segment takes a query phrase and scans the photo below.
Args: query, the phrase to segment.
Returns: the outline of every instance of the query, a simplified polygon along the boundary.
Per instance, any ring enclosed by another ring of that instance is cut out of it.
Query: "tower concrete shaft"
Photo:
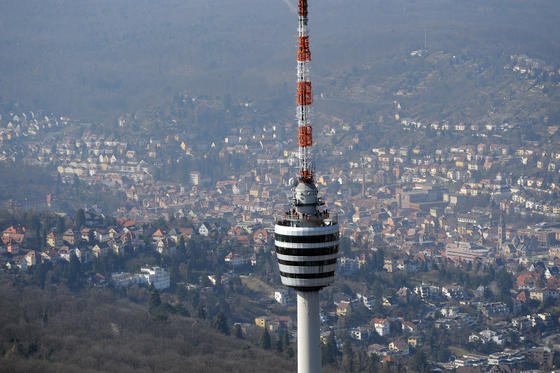
[[[298,373],[321,373],[320,325],[319,308],[319,291],[297,291],[297,332],[298,366]]]

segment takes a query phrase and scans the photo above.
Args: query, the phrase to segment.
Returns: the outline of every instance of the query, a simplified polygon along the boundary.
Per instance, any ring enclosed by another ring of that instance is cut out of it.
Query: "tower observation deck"
[[[311,85],[309,64],[311,60],[310,44],[308,30],[308,0],[298,0],[298,32],[296,113],[298,128],[297,136],[299,148],[299,172],[289,207],[276,217],[275,232],[275,246],[282,283],[287,286],[297,290],[298,317],[297,327],[298,357],[298,373],[316,373],[321,371],[319,301],[319,290],[334,282],[339,246],[339,228],[337,215],[329,212],[319,195],[314,180],[313,163],[311,157],[312,144],[311,107],[313,99]]]
[[[299,291],[316,291],[330,284],[334,281],[339,242],[338,216],[323,208],[323,202],[317,197],[317,189],[314,184],[307,183],[300,180],[294,191],[295,197],[290,210],[286,211],[283,215],[277,217],[275,228],[275,246],[282,283]]]

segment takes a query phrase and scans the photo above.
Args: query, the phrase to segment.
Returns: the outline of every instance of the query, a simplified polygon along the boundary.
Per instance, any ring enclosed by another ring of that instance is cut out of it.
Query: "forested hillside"
[[[147,303],[135,303],[127,298],[115,294],[109,289],[94,288],[83,290],[78,293],[69,291],[61,285],[47,285],[44,289],[31,285],[26,285],[23,279],[3,273],[0,278],[0,371],[7,372],[166,372],[284,372],[294,370],[293,361],[259,348],[247,341],[218,333],[202,320],[171,312],[165,317],[150,311]]]

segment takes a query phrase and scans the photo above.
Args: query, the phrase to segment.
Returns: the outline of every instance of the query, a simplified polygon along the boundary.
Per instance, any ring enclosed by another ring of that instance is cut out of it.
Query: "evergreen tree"
[[[183,255],[186,253],[186,248],[185,241],[183,236],[181,236],[178,243],[177,248],[178,254],[182,256]]]
[[[66,226],[64,218],[59,216],[57,220],[56,226],[56,230],[59,235],[62,235],[66,229]]]
[[[290,348],[290,341],[289,334],[287,330],[285,330],[283,334],[283,344],[285,348],[286,349]]]
[[[289,359],[292,359],[295,355],[295,353],[292,347],[290,345],[287,349],[286,347],[286,352]]]
[[[33,278],[35,283],[39,286],[44,289],[46,277],[46,274],[48,269],[46,265],[42,263],[40,256],[41,255],[38,255],[39,257],[33,270]]]
[[[353,351],[351,345],[349,341],[348,341],[343,344],[342,358],[342,367],[345,372],[352,372],[354,369],[354,360]]]
[[[198,307],[197,314],[200,319],[206,319],[206,310],[204,306],[205,305],[200,304]]]
[[[322,361],[323,365],[333,365],[337,363],[338,359],[338,350],[336,346],[335,333],[331,332],[327,339],[327,343],[322,345]]]
[[[68,267],[67,283],[70,289],[75,289],[79,288],[80,284],[81,276],[82,274],[81,263],[73,251],[70,257],[70,262]]]
[[[414,355],[414,356],[411,361],[410,366],[411,367],[413,371],[421,373],[429,372],[429,365],[428,361],[427,356],[424,351],[420,350]]]
[[[276,351],[280,353],[282,353],[284,349],[283,343],[283,339],[281,335],[279,335],[277,340],[276,343]]]
[[[271,337],[269,332],[267,328],[265,327],[262,334],[260,344],[263,349],[268,350],[271,348]]]
[[[219,312],[215,318],[214,321],[214,327],[219,331],[226,335],[230,335],[230,329],[225,315],[223,312]]]
[[[504,297],[508,297],[509,295],[514,282],[512,275],[504,268],[501,268],[496,274],[496,278],[498,290],[500,295]]]
[[[354,369],[358,372],[363,372],[367,371],[369,360],[369,359],[366,352],[362,349],[361,348],[354,356]]]
[[[37,239],[39,239],[41,236],[41,223],[40,219],[38,215],[34,213],[31,218],[31,223],[30,221],[31,229]]]
[[[234,333],[235,337],[239,338],[240,339],[244,339],[242,329],[240,325],[241,324],[235,324],[234,329]]]
[[[88,233],[88,240],[90,244],[94,244],[97,241],[96,238],[94,230],[90,230]]]
[[[149,307],[151,311],[157,309],[161,304],[161,299],[158,290],[154,288],[156,287],[150,286],[150,294]]]
[[[85,224],[86,218],[84,209],[79,209],[76,214],[75,224],[74,224],[76,229],[81,229]]]
[[[374,373],[379,371],[379,367],[381,359],[380,359],[379,355],[378,355],[374,353],[369,356],[365,370],[368,372]]]

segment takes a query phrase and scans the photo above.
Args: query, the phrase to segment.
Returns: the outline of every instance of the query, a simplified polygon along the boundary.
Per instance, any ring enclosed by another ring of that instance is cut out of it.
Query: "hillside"
[[[23,0],[4,4],[0,16],[0,105],[19,102],[26,108],[53,111],[91,120],[113,119],[119,115],[158,103],[180,91],[200,95],[222,96],[228,94],[236,101],[247,99],[267,103],[292,105],[291,86],[295,72],[295,24],[293,0],[265,2],[255,0],[215,1],[191,0],[133,1],[129,0],[95,1]],[[380,80],[406,72],[410,66],[399,62],[412,50],[423,47],[425,34],[429,50],[491,59],[494,65],[503,56],[524,53],[558,66],[560,45],[554,36],[559,34],[558,17],[560,5],[552,0],[529,2],[517,0],[505,2],[480,0],[463,2],[449,0],[416,2],[411,0],[343,1],[331,0],[311,3],[311,23],[314,78],[319,91],[329,92],[331,97],[345,98],[345,90],[340,90],[338,78],[358,72],[365,66],[373,66],[362,75],[369,79]],[[444,88],[441,96],[453,101],[451,107],[461,104],[461,95],[446,96]],[[465,84],[462,92],[473,95],[479,87]],[[454,83],[453,76],[445,73],[441,77]],[[463,75],[457,75],[458,84],[466,83]],[[424,97],[423,103],[429,102],[430,97]]]
[[[138,304],[116,295],[109,289],[90,288],[76,293],[59,286],[48,286],[44,289],[29,285],[23,285],[22,279],[9,278],[7,274],[0,273],[0,362],[3,372],[39,371],[44,372],[183,372],[187,370],[191,372],[286,372],[294,369],[293,362],[263,350],[248,342],[220,334],[200,320],[175,314],[164,320],[151,316],[145,304]]]

